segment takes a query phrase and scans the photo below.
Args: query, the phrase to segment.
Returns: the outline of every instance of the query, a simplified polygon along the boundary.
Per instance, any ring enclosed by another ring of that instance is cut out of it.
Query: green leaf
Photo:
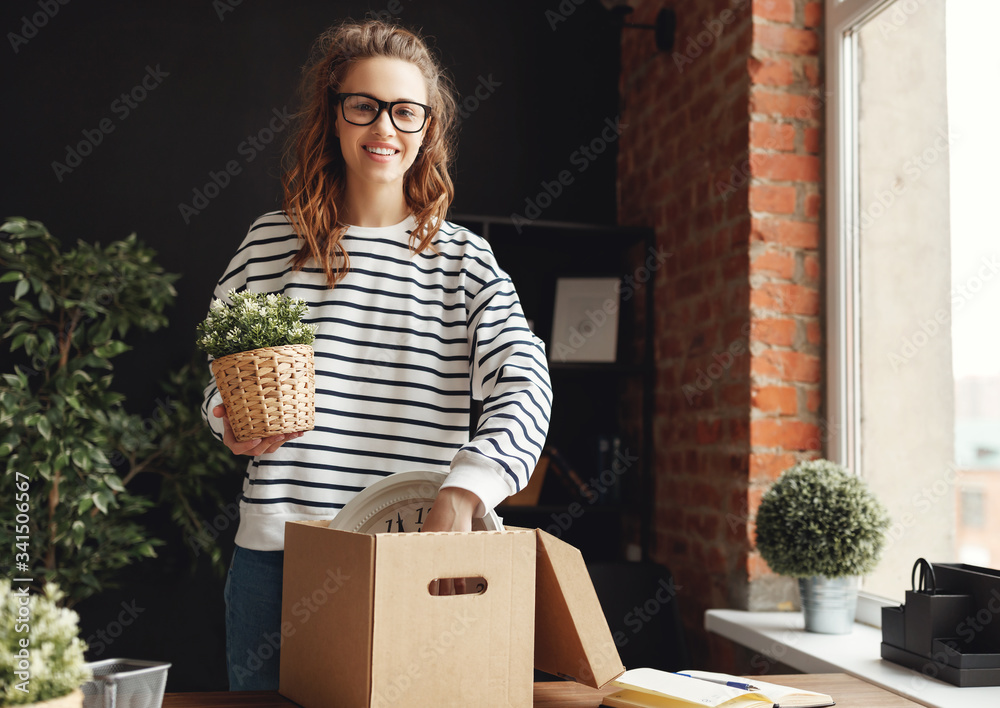
[[[131,349],[127,344],[119,340],[113,340],[105,344],[94,349],[95,354],[103,358],[111,358]]]
[[[54,308],[54,299],[48,291],[43,289],[39,296],[39,304],[44,312],[52,312]]]
[[[71,453],[71,457],[74,464],[83,471],[89,471],[91,467],[91,459],[86,449],[82,447],[75,447]]]
[[[28,280],[20,280],[16,286],[14,296],[14,300],[18,300],[28,292],[30,288],[30,284]]]
[[[22,272],[16,271],[9,271],[3,274],[0,278],[0,283],[12,282],[16,280],[20,280],[23,276]]]
[[[44,417],[40,417],[37,423],[37,428],[39,432],[45,440],[49,440],[51,438],[51,434],[52,430],[49,421]]]

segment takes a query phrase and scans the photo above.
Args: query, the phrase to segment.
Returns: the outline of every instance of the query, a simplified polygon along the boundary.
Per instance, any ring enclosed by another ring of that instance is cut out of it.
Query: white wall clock
[[[372,484],[347,503],[330,523],[328,527],[340,530],[365,533],[419,532],[448,473],[433,471],[412,471],[393,474]],[[502,521],[492,508],[483,518],[473,519],[472,530],[503,530]]]

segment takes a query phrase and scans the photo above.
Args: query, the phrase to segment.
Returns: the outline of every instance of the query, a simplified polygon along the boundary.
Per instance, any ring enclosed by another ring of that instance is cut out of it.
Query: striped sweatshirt
[[[310,304],[306,322],[317,325],[314,349],[316,372],[315,429],[248,463],[242,489],[236,545],[255,550],[282,550],[285,521],[332,517],[361,490],[382,477],[409,470],[437,470],[449,473],[443,487],[459,487],[475,493],[481,501],[478,517],[524,486],[540,455],[547,431],[552,398],[544,344],[529,330],[514,287],[484,239],[455,224],[443,221],[430,249],[416,255],[410,248],[413,217],[389,228],[350,227],[342,242],[350,257],[350,272],[331,289],[320,266],[311,260],[303,270],[292,271],[291,260],[302,245],[282,210],[258,217],[218,283],[214,295],[222,300],[230,290],[285,294]],[[222,422],[210,413],[222,400],[214,383],[207,388],[201,412],[217,437],[222,438]],[[469,427],[471,399],[483,400],[483,412],[471,440]]]

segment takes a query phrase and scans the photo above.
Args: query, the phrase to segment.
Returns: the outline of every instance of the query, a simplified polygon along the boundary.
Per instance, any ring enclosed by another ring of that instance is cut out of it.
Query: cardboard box
[[[598,688],[625,671],[579,551],[543,531],[522,529],[452,533],[359,534],[327,528],[325,520],[286,523],[282,608],[280,693],[307,708],[399,706],[531,707],[534,667]],[[446,596],[431,596],[428,586],[433,579],[483,578],[479,592]]]

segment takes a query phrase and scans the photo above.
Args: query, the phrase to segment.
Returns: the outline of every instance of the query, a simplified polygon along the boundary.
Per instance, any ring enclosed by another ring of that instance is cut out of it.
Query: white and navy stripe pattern
[[[322,270],[315,262],[297,272],[289,265],[302,244],[280,210],[257,218],[216,288],[214,297],[223,298],[230,289],[282,293],[309,302],[308,322],[316,323],[316,429],[249,463],[244,481],[237,544],[259,550],[281,550],[285,520],[334,515],[352,497],[375,480],[397,472],[422,469],[451,470],[446,485],[470,489],[490,508],[524,486],[541,452],[548,426],[552,395],[543,343],[529,331],[513,286],[484,239],[455,224],[444,221],[433,242],[437,252],[412,253],[409,246],[414,219],[386,228],[351,227],[342,242],[350,257],[350,272],[330,290]],[[211,415],[211,408],[221,401],[214,384],[207,389],[202,413],[221,439],[221,423]],[[476,434],[469,440],[470,399],[483,400],[484,408]]]

